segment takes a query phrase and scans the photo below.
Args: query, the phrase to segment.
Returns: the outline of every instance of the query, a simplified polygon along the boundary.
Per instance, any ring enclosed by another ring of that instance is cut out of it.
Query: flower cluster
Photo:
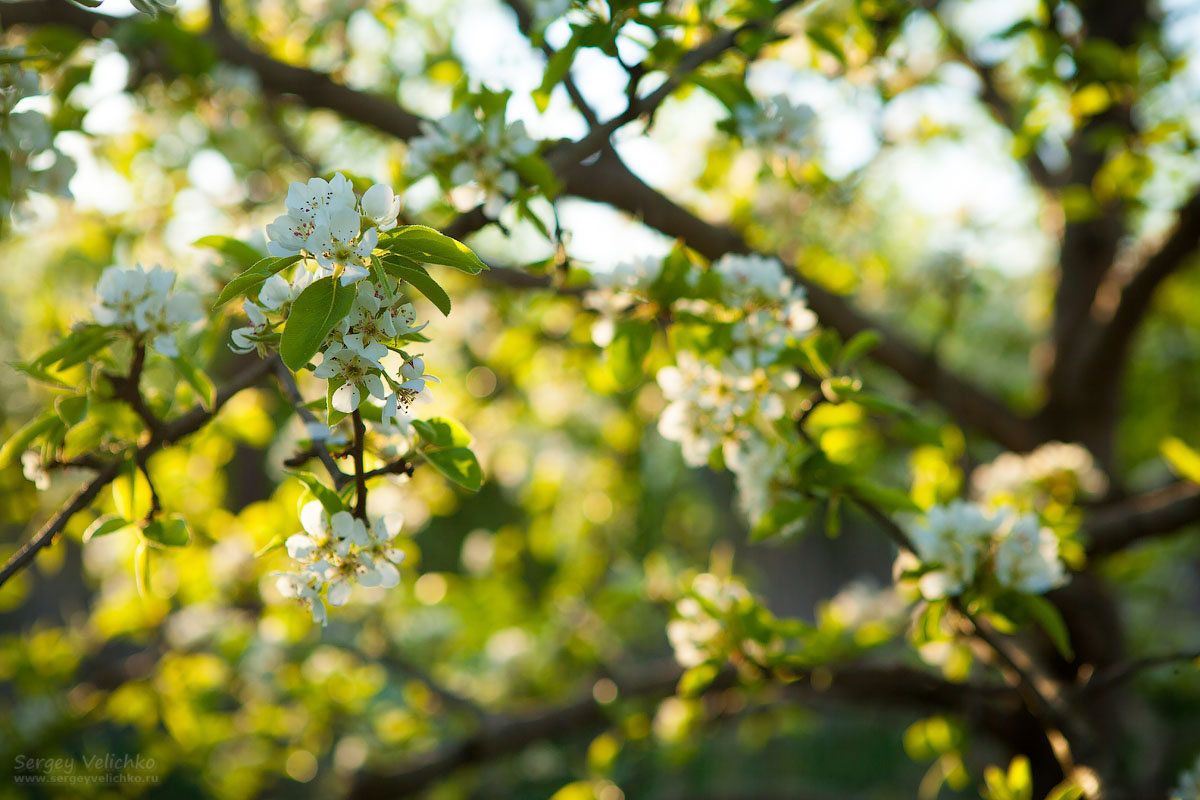
[[[739,135],[747,146],[759,148],[786,156],[808,157],[812,151],[812,138],[816,116],[812,108],[806,104],[793,104],[786,96],[778,95],[766,99],[760,104],[739,106],[733,115]]]
[[[311,610],[314,621],[326,624],[326,603],[337,608],[348,600],[355,582],[367,587],[393,588],[400,582],[397,566],[404,560],[404,553],[391,544],[400,529],[383,517],[375,518],[370,526],[345,511],[337,511],[330,517],[319,501],[311,501],[301,508],[300,519],[304,532],[291,535],[285,542],[289,556],[297,562],[298,571],[276,573],[278,590],[286,597],[295,599]]]
[[[350,312],[330,331],[320,349],[321,359],[313,374],[330,384],[330,406],[339,413],[353,413],[368,395],[382,404],[384,422],[401,418],[415,400],[431,401],[427,386],[439,380],[425,372],[424,360],[401,349],[400,345],[417,337],[427,323],[418,324],[414,306],[395,296],[385,276],[372,280],[367,264],[378,240],[378,231],[394,229],[401,202],[388,186],[375,184],[358,197],[349,180],[339,173],[328,181],[318,178],[290,184],[286,213],[268,226],[269,250],[274,256],[304,255],[290,282],[278,273],[261,284],[256,301],[248,299],[242,304],[250,323],[231,332],[231,348],[237,352],[265,351],[280,340],[276,330],[288,316],[291,307],[309,285],[319,279],[334,275],[343,286],[357,284]],[[383,362],[393,351],[401,357],[399,368],[389,369]]]
[[[678,663],[688,669],[710,660],[722,660],[739,645],[746,644],[730,637],[738,629],[737,618],[755,607],[753,598],[742,582],[732,578],[723,578],[704,572],[693,579],[689,594],[676,603],[677,618],[667,624],[667,635]],[[751,650],[758,643],[750,642]]]
[[[794,287],[776,259],[729,254],[714,263],[711,270],[721,278],[722,302],[698,301],[686,304],[689,310],[714,319],[732,319],[728,355],[718,364],[701,360],[688,350],[677,353],[676,366],[661,369],[656,377],[669,403],[660,417],[658,429],[665,439],[680,442],[686,463],[695,467],[706,463],[715,447],[721,446],[726,466],[737,476],[740,506],[751,523],[756,525],[770,507],[794,495],[787,455],[788,449],[770,425],[786,413],[785,397],[798,386],[798,373],[779,360],[789,346],[813,331],[817,320],[805,303],[803,289]]]
[[[1051,530],[1042,526],[1037,516],[1031,513],[1015,513],[1008,509],[986,510],[975,504],[957,500],[947,505],[934,506],[926,513],[924,522],[912,526],[909,532],[916,554],[902,553],[896,564],[897,573],[901,575],[917,569],[921,574],[916,583],[921,595],[930,600],[961,594],[979,579],[982,570],[988,570],[999,586],[1025,593],[1044,593],[1066,582],[1067,577],[1059,552],[1059,540]]]
[[[457,109],[435,123],[422,122],[423,135],[413,140],[409,147],[409,167],[414,175],[435,174],[446,190],[473,184],[477,191],[467,196],[459,194],[463,211],[483,201],[485,215],[496,218],[521,186],[519,177],[512,167],[515,161],[535,153],[537,144],[527,136],[523,121],[506,124],[501,113],[479,120],[472,108],[464,106]]]
[[[180,352],[174,335],[179,327],[199,320],[203,317],[197,297],[188,292],[172,292],[176,277],[175,273],[157,265],[148,272],[139,263],[135,268],[108,267],[102,274],[96,288],[98,301],[90,307],[95,320],[100,325],[123,328],[139,340],[143,340],[160,353],[169,357],[178,357]]]
[[[972,475],[973,494],[983,503],[1001,501],[1025,503],[1037,508],[1049,500],[1070,504],[1078,494],[1095,495],[1102,493],[1108,484],[1105,475],[1096,466],[1090,453],[1080,445],[1052,441],[1027,454],[1004,453],[988,464],[979,466]]]
[[[292,182],[286,202],[288,212],[267,226],[268,252],[277,257],[303,254],[316,259],[318,267],[314,277],[337,276],[343,285],[349,285],[369,276],[368,262],[378,240],[378,232],[395,228],[401,203],[390,187],[380,184],[373,185],[359,198],[347,178],[338,172],[329,182],[315,177],[306,183]]]
[[[16,111],[18,104],[26,98],[42,94],[37,73],[21,66],[20,62],[0,63],[0,146],[9,156],[9,176],[7,190],[0,190],[0,213],[6,214],[31,191],[60,196],[69,197],[68,183],[75,170],[74,161],[53,147],[53,133],[49,122],[41,112],[32,109]],[[14,50],[0,50],[0,58],[20,58],[24,49],[18,48]]]

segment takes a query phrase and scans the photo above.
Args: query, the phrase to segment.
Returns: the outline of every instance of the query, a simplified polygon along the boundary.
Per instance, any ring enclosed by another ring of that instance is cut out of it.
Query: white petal
[[[376,566],[376,570],[379,576],[379,586],[386,589],[396,587],[399,583],[399,572],[392,564],[385,561],[381,561]]]
[[[360,584],[366,587],[380,586],[382,577],[379,571],[373,566],[363,570],[358,577]]]
[[[360,242],[355,251],[361,257],[365,258],[369,256],[374,249],[378,241],[378,233],[376,228],[372,227],[363,234]]]
[[[327,598],[330,605],[336,607],[344,605],[350,596],[352,587],[348,581],[341,579],[331,584],[329,588]]]
[[[334,392],[332,400],[332,405],[334,409],[348,414],[354,411],[359,405],[361,398],[360,392],[357,385],[353,383],[346,383],[341,386]]]
[[[371,395],[378,399],[385,399],[387,395],[383,381],[378,374],[370,373],[364,376],[363,381]]]
[[[362,265],[346,264],[340,280],[342,286],[348,286],[369,276],[369,270]]]
[[[276,273],[265,281],[259,293],[259,302],[268,309],[274,309],[278,308],[290,299],[291,287],[283,276]]]
[[[318,501],[313,500],[303,506],[300,512],[300,519],[302,527],[309,534],[320,539],[328,535],[329,522],[322,504]]]
[[[152,348],[163,355],[171,358],[175,358],[179,356],[179,350],[175,338],[171,335],[166,334],[155,337],[151,342]]]
[[[334,535],[340,540],[350,539],[352,535],[354,526],[354,519],[347,511],[339,511],[333,515],[331,522]]]
[[[362,209],[365,215],[381,223],[395,217],[396,213],[392,212],[394,193],[389,186],[382,184],[374,184],[362,195]]]
[[[357,237],[360,231],[360,217],[353,209],[340,207],[331,211],[329,219],[329,229],[333,238],[341,242],[349,242]]]
[[[296,534],[289,537],[286,541],[286,546],[289,556],[299,561],[305,561],[312,557],[317,548],[316,544],[309,536],[302,534]]]

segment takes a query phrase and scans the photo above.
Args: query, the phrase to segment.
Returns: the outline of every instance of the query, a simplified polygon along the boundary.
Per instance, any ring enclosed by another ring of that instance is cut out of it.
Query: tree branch
[[[252,364],[219,391],[210,410],[198,405],[174,420],[162,424],[149,440],[135,451],[134,457],[140,464],[160,450],[197,431],[214,418],[219,411],[234,395],[258,382],[271,370],[275,359],[268,359]],[[76,493],[63,509],[53,516],[0,570],[0,586],[20,570],[29,564],[40,550],[50,545],[74,515],[88,507],[96,498],[120,474],[124,461],[117,459],[103,468],[82,488]]]
[[[472,737],[442,747],[391,770],[368,771],[358,776],[349,796],[356,800],[381,797],[393,798],[411,796],[467,766],[484,763],[519,752],[535,742],[586,732],[604,724],[608,717],[606,706],[594,700],[590,687],[575,700],[557,707],[528,714],[488,720]],[[797,675],[798,680],[780,689],[791,702],[809,702],[822,696],[853,701],[867,705],[977,713],[996,716],[1010,714],[1014,709],[1012,689],[1000,685],[951,683],[925,672],[906,667],[852,664],[821,668],[818,682],[811,681],[817,669]],[[657,698],[672,695],[682,672],[674,663],[654,665],[617,682],[619,698]],[[728,669],[719,676],[709,691],[717,691],[733,685],[737,674]]]
[[[1144,670],[1186,661],[1195,661],[1200,658],[1200,650],[1194,649],[1145,657],[1115,665],[1107,670],[1095,674],[1077,693],[1083,698],[1108,690],[1131,678],[1137,673]]]
[[[1084,528],[1088,535],[1087,553],[1090,560],[1111,555],[1139,542],[1171,534],[1186,526],[1200,523],[1200,485],[1186,481],[1181,481],[1150,492],[1132,497],[1119,503],[1092,511],[1084,521]]]
[[[1086,374],[1090,375],[1113,369],[1113,365],[1123,363],[1138,327],[1150,308],[1157,289],[1167,278],[1192,261],[1200,242],[1200,192],[1196,192],[1179,210],[1177,222],[1158,250],[1150,256],[1122,289],[1116,307],[1087,356]]]

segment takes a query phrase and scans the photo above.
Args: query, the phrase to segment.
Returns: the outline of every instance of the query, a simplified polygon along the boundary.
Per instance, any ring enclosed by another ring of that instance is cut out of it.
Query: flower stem
[[[359,410],[354,410],[353,415],[354,442],[352,448],[352,452],[354,463],[354,475],[356,486],[356,505],[353,513],[356,518],[366,521],[367,517],[366,503],[367,499],[366,476],[364,467],[365,425]]]

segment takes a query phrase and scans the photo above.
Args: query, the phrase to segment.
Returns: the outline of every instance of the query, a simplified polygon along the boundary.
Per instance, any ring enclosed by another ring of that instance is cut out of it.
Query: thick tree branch
[[[1084,523],[1088,543],[1087,550],[1089,558],[1099,558],[1113,554],[1139,542],[1171,534],[1189,525],[1200,523],[1200,486],[1184,480],[1162,488],[1129,498],[1119,503],[1097,509],[1089,514]]]
[[[1149,310],[1158,287],[1170,276],[1193,260],[1200,245],[1200,192],[1196,192],[1179,210],[1177,223],[1158,250],[1145,261],[1143,265],[1121,289],[1120,298],[1111,317],[1103,327],[1087,358],[1085,374],[1092,376],[1113,369],[1114,365],[1124,362],[1137,329]]]
[[[391,770],[369,771],[359,775],[349,795],[357,800],[380,797],[394,798],[411,796],[466,767],[477,765],[520,752],[533,743],[578,734],[602,726],[608,718],[606,706],[594,700],[590,687],[579,698],[558,707],[529,714],[488,720],[474,736],[442,747]],[[851,665],[822,668],[814,687],[812,672],[799,675],[797,681],[779,689],[792,702],[809,702],[822,697],[852,701],[873,707],[882,706],[1001,716],[1011,715],[1017,705],[1010,689],[992,684],[955,684],[921,671],[902,666]],[[618,682],[618,696],[624,699],[665,697],[673,693],[682,672],[674,663],[651,667]],[[729,687],[737,680],[734,671],[727,670],[714,682],[713,691]]]

